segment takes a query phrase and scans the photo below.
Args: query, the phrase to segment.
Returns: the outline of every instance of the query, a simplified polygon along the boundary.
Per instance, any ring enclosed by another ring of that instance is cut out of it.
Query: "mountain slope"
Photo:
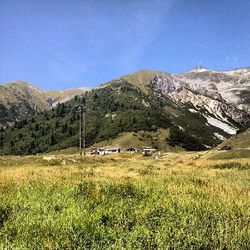
[[[143,70],[141,70],[139,71],[129,75],[124,76],[120,79],[123,79],[127,81],[133,85],[134,85],[140,88],[141,90],[146,91],[147,91],[147,87],[148,87],[151,81],[152,81],[156,74],[160,75],[164,73],[159,71]]]
[[[206,84],[201,88],[196,88],[192,85],[184,81],[177,76],[169,73],[160,72],[156,72],[152,80],[146,83],[146,86],[150,85],[150,87],[157,91],[161,94],[171,99],[177,103],[181,103],[185,106],[189,106],[189,111],[194,113],[198,113],[204,117],[207,121],[207,124],[214,126],[221,129],[229,135],[235,134],[238,129],[241,125],[245,125],[249,123],[250,117],[249,112],[239,109],[243,106],[235,103],[233,98],[232,102],[227,100],[223,99],[218,91],[213,91],[208,90],[204,87]],[[221,139],[226,138],[221,134],[216,133],[215,136]],[[201,69],[200,68],[199,72],[206,72],[209,70]],[[244,86],[248,86],[249,82],[245,82]],[[138,72],[133,76],[135,77],[141,72]],[[214,71],[210,71],[214,74],[221,74],[219,73],[214,73]],[[246,105],[250,105],[249,104],[246,100]],[[245,79],[247,76],[241,76]],[[222,77],[224,73],[222,73]]]
[[[8,83],[0,86],[0,124],[4,125],[9,123],[10,124],[20,119],[24,119],[25,117],[34,115],[37,111],[41,111],[50,108],[46,100],[46,95],[39,89],[25,82],[21,81],[16,81],[18,82]]]
[[[245,68],[237,69],[229,71],[219,71],[211,70],[200,67],[187,72],[180,74],[175,75],[175,77],[186,83],[187,87],[196,91],[220,100],[224,99],[224,100],[235,105],[239,108],[250,112],[250,68]]]
[[[250,128],[249,128],[244,131],[228,139],[223,142],[217,147],[222,148],[225,146],[232,147],[230,148],[237,149],[250,149]]]
[[[229,103],[222,99],[214,98],[210,95],[206,95],[186,87],[186,83],[179,80],[174,76],[170,74],[163,74],[161,75],[156,75],[154,79],[151,82],[151,87],[159,92],[165,96],[169,97],[174,101],[178,103],[182,103],[183,105],[190,106],[189,111],[195,113],[199,113],[206,118],[208,124],[221,128],[228,134],[236,134],[238,124],[245,125],[250,121],[250,116],[248,112],[241,110],[234,105]]]
[[[69,100],[75,96],[75,95],[84,93],[86,91],[83,89],[74,90],[58,91],[43,91],[36,87],[26,82],[22,81],[13,82],[0,85],[0,126],[10,125],[19,120],[30,117],[41,111],[47,110],[59,102],[64,102]]]
[[[230,136],[231,132],[236,133],[236,130],[249,121],[249,117],[246,112],[236,109],[241,115],[237,116],[228,116],[221,111],[216,113],[220,109],[210,110],[203,105],[206,98],[211,98],[193,92],[185,87],[170,74],[156,72],[155,75],[150,72],[146,81],[140,80],[140,84],[136,83],[137,79],[144,79],[138,72],[133,76],[125,77],[109,82],[101,87],[84,94],[82,98],[77,97],[63,104],[59,104],[56,108],[40,114],[31,119],[18,122],[13,127],[1,132],[0,143],[2,153],[22,154],[42,152],[70,147],[78,145],[79,115],[78,116],[77,106],[85,102],[87,107],[86,130],[86,140],[87,146],[100,142],[116,138],[120,134],[125,132],[148,131],[157,131],[160,129],[168,129],[169,132],[165,139],[166,147],[173,146],[178,146],[188,150],[199,150],[215,146],[221,142],[221,140]],[[223,123],[233,130],[229,132],[222,127],[214,124],[211,120]],[[184,99],[183,91],[188,92],[191,98]],[[217,100],[214,101],[227,106],[227,103],[222,103]],[[194,98],[195,102],[191,102]]]
[[[126,131],[155,130],[159,127],[166,128],[170,126],[170,120],[167,114],[163,113],[161,108],[157,107],[158,100],[151,104],[151,109],[145,104],[149,102],[149,97],[142,93],[139,89],[125,81],[114,81],[112,85],[101,88],[85,94],[82,99],[75,98],[64,104],[59,104],[56,108],[42,114],[38,114],[35,118],[24,122],[19,122],[13,127],[8,129],[1,135],[2,149],[4,153],[13,153],[17,154],[42,152],[78,145],[78,138],[79,120],[77,106],[85,101],[88,108],[86,124],[86,137],[87,147],[99,141],[106,140],[117,137],[118,134]]]
[[[164,140],[159,144],[150,139],[152,146],[159,146],[160,148],[179,147],[189,150],[199,150],[213,147],[230,137],[243,127],[249,124],[250,116],[247,111],[240,109],[241,105],[224,99],[217,90],[213,92],[198,88],[192,86],[177,75],[161,72],[147,71],[143,70],[104,84],[98,88],[86,93],[80,97],[76,97],[49,110],[37,115],[31,119],[16,122],[14,126],[1,132],[0,139],[0,149],[1,153],[25,154],[50,151],[78,145],[79,125],[79,115],[77,109],[79,105],[85,103],[87,107],[86,130],[86,140],[87,146],[117,138],[121,133],[141,131],[158,133],[161,129],[168,131]],[[149,138],[151,133],[145,133]],[[55,93],[54,98],[59,97]],[[147,141],[142,138],[143,143]],[[163,142],[165,139],[165,147]]]
[[[210,154],[207,155],[209,160],[228,160],[232,159],[233,160],[241,158],[250,159],[250,128],[244,130],[236,135],[235,135],[219,144],[216,149],[211,151]]]

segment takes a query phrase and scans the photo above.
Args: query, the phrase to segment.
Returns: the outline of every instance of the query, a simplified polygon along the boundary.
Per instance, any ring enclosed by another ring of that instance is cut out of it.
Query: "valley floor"
[[[223,152],[218,151],[200,152],[163,153],[159,159],[137,155],[126,154],[86,157],[82,157],[72,154],[65,155],[58,153],[53,156],[49,155],[17,157],[11,156],[0,157],[0,249],[105,249],[109,248],[118,249],[250,249],[250,165],[249,150]]]

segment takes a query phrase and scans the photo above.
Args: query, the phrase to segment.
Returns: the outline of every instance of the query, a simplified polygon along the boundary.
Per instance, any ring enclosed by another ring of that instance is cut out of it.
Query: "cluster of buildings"
[[[93,146],[91,151],[91,155],[100,155],[113,154],[117,154],[122,152],[121,148],[117,147],[109,148],[102,148],[95,146]],[[156,151],[156,149],[148,147],[146,147],[141,150],[143,151],[141,151],[144,156],[149,156],[153,155]],[[138,151],[138,149],[134,147],[130,147],[125,151],[132,154],[139,152]]]

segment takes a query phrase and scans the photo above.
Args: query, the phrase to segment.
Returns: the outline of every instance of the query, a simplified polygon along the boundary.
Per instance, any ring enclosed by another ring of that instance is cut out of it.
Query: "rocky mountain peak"
[[[177,103],[181,103],[187,106],[191,106],[193,111],[200,114],[206,118],[208,122],[212,123],[211,125],[215,126],[222,127],[225,132],[229,134],[235,134],[238,128],[232,123],[244,125],[250,122],[250,114],[238,108],[233,104],[223,99],[219,92],[209,90],[203,86],[202,87],[190,84],[181,79],[177,76],[170,74],[163,74],[161,75],[156,75],[151,82],[150,86],[155,90],[170,98]]]
[[[155,89],[158,90],[160,90],[163,94],[167,94],[176,91],[185,85],[183,82],[178,79],[175,78],[172,74],[168,73],[164,73],[160,75],[155,75],[155,76],[150,83],[150,86]]]
[[[224,100],[237,106],[237,107],[246,111],[250,111],[250,68],[245,68],[228,71],[220,71],[210,70],[202,68],[203,69],[196,69],[180,74],[176,74],[175,77],[184,82],[185,82],[187,87],[193,90],[216,99],[221,101]]]

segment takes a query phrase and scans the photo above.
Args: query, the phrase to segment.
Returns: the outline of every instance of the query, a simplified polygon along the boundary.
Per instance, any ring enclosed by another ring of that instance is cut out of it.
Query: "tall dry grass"
[[[157,160],[151,157],[145,158],[139,155],[116,155],[81,158],[75,155],[56,155],[49,161],[40,156],[16,157],[0,157],[0,248],[33,249],[171,249],[250,249],[250,233],[249,229],[250,221],[250,187],[249,183],[250,172],[248,159],[221,160],[208,160],[214,152],[192,153],[180,152],[182,153],[167,153]]]

